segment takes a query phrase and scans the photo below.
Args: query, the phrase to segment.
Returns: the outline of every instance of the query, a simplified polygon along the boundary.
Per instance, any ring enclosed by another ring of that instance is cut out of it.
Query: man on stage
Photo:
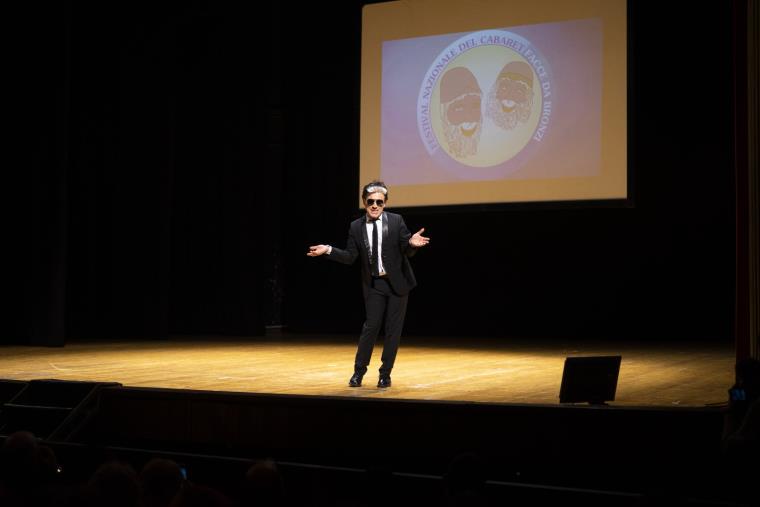
[[[376,339],[384,321],[385,325],[385,339],[377,387],[386,388],[391,386],[391,374],[398,348],[407,306],[408,294],[417,284],[409,260],[415,254],[417,249],[428,244],[429,238],[422,236],[424,227],[412,236],[400,215],[384,211],[388,198],[388,190],[383,182],[373,181],[362,189],[362,200],[366,211],[365,215],[351,223],[345,250],[327,245],[310,246],[307,255],[313,257],[325,255],[330,259],[346,264],[351,264],[360,256],[366,315],[359,340],[354,367],[354,372],[349,382],[350,387],[359,387],[369,364]]]

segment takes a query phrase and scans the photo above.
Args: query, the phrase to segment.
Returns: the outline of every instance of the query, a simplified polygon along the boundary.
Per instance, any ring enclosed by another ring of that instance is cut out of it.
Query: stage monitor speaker
[[[584,357],[567,357],[565,361],[559,397],[561,403],[577,403],[604,404],[608,401],[614,401],[622,356],[588,356]]]

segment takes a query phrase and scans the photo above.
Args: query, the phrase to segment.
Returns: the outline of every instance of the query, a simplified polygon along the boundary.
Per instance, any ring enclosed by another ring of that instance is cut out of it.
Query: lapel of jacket
[[[388,243],[387,242],[389,234],[388,214],[384,212],[382,215],[382,230],[383,244],[387,245]]]
[[[368,237],[366,224],[367,222],[367,218],[365,214],[361,219],[360,222],[361,236],[362,234],[363,242],[369,258],[370,256],[369,254],[371,249],[370,244]]]

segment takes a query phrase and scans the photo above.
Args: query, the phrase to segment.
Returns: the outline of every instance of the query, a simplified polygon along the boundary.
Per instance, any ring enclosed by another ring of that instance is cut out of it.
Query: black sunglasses
[[[385,203],[386,202],[382,199],[368,199],[366,200],[367,206],[371,206],[375,204],[380,207],[383,207]]]

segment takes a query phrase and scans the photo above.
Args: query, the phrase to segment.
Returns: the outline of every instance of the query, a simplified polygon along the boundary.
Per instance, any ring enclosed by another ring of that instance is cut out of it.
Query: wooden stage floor
[[[303,395],[454,401],[489,403],[557,404],[564,360],[568,356],[603,355],[623,355],[615,406],[701,407],[723,405],[727,399],[727,390],[733,382],[734,348],[729,344],[640,344],[613,342],[554,342],[456,338],[403,338],[393,375],[393,386],[385,391],[375,387],[382,343],[378,342],[363,388],[348,388],[347,383],[351,373],[356,344],[354,336],[283,335],[242,338],[216,337],[175,337],[167,341],[95,342],[72,342],[61,348],[0,346],[0,379],[22,380],[47,379],[117,382],[125,386]]]

